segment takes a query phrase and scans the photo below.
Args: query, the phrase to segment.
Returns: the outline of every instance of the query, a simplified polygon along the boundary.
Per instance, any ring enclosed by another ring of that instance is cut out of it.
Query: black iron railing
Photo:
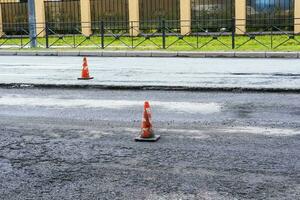
[[[37,32],[35,37],[29,37],[28,29],[23,27],[28,27],[29,23],[17,23],[0,25],[1,26],[13,27],[6,32],[0,33],[0,48],[29,48],[31,40],[36,40],[39,48],[75,48],[128,49],[172,49],[195,50],[200,49],[209,50],[252,49],[252,48],[264,50],[273,49],[279,49],[290,50],[295,48],[300,50],[300,19],[290,19],[295,23],[287,24],[268,24],[251,28],[247,27],[247,20],[231,18],[233,19],[223,19],[221,23],[215,23],[213,27],[205,21],[189,21],[169,20],[149,21],[145,22],[152,27],[151,31],[147,28],[141,27],[139,22],[117,21],[97,21],[82,23],[75,22],[63,23],[58,23],[35,24]],[[171,24],[181,24],[180,28],[175,27]],[[292,30],[284,27],[293,26]],[[273,19],[279,21],[281,19]],[[190,24],[194,24],[193,28]],[[97,26],[92,25],[97,23]]]

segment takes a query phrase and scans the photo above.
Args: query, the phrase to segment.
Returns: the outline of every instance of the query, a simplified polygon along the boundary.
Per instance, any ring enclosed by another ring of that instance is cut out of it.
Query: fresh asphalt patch
[[[300,148],[300,111],[299,94],[273,93],[242,93],[159,91],[144,91],[88,90],[77,89],[67,90],[24,88],[20,89],[0,89],[0,199],[173,199],[298,199],[300,195]],[[134,143],[134,138],[139,134],[144,100],[149,100],[153,113],[153,124],[155,133],[161,135],[161,139],[154,143]]]

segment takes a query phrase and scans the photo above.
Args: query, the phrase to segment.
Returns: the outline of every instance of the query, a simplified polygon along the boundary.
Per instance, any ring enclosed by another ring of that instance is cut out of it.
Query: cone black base
[[[89,80],[94,79],[94,77],[91,77],[87,78],[78,78],[78,80]]]
[[[139,137],[135,138],[135,141],[138,142],[155,142],[159,140],[160,139],[160,135],[157,135],[151,138],[145,138]]]

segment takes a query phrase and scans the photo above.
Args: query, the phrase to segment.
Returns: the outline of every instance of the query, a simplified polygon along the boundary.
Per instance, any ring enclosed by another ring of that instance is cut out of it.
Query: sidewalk
[[[188,51],[174,51],[176,52],[168,51],[119,51],[97,50],[52,50],[54,49],[46,50],[6,50],[0,49],[0,56],[17,56],[15,55],[22,56],[84,56],[107,57],[181,57],[204,58],[296,58],[300,58],[300,52],[275,52],[271,51],[261,52],[231,51],[217,52]]]

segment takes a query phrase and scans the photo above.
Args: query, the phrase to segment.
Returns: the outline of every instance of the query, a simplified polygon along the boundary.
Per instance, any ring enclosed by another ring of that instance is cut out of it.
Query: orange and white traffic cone
[[[78,80],[89,80],[94,78],[92,77],[90,77],[89,72],[87,59],[85,56],[83,59],[82,69],[81,78],[78,78]]]
[[[135,141],[145,141],[154,142],[160,139],[160,136],[158,135],[156,136],[153,131],[152,126],[152,122],[151,118],[152,118],[150,105],[148,101],[147,100],[144,104],[143,118],[142,121],[141,133],[139,137],[135,138]]]

